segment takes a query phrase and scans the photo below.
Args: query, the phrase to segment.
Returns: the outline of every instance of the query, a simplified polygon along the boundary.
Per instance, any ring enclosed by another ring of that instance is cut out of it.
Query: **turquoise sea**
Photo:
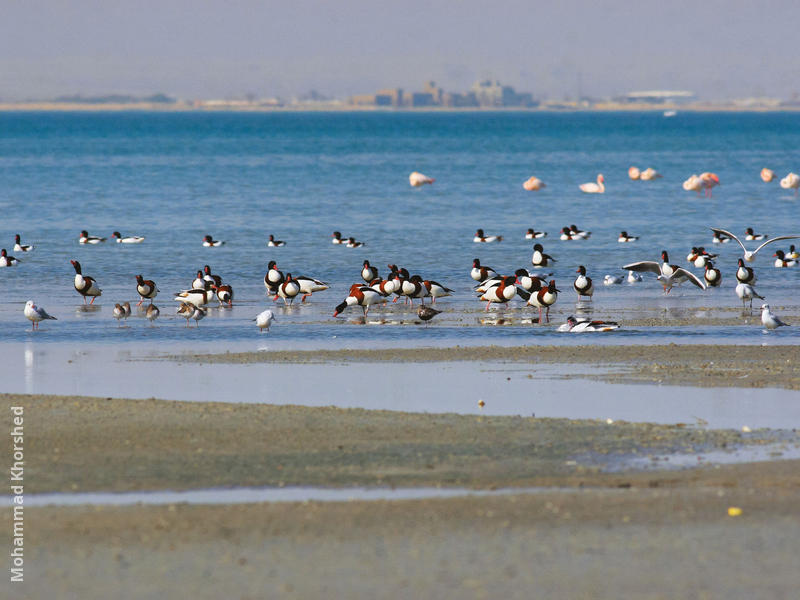
[[[780,177],[800,169],[800,113],[682,113],[667,119],[660,113],[259,113],[4,113],[0,114],[0,243],[23,263],[0,271],[0,340],[4,342],[124,344],[158,351],[185,345],[220,350],[269,343],[271,348],[364,347],[467,344],[586,343],[586,337],[557,334],[554,327],[530,323],[535,311],[518,303],[486,314],[473,293],[469,271],[474,257],[503,273],[530,266],[532,242],[523,238],[528,227],[550,232],[543,245],[558,261],[552,271],[562,293],[550,316],[554,326],[576,311],[621,320],[624,329],[601,340],[608,343],[683,341],[763,344],[765,336],[742,317],[742,326],[625,328],[626,316],[700,316],[739,307],[733,274],[739,251],[735,243],[719,248],[723,288],[704,292],[686,285],[666,297],[652,275],[639,285],[602,286],[604,274],[621,274],[622,263],[658,258],[664,248],[674,263],[684,265],[691,246],[712,247],[709,225],[743,233],[748,226],[772,236],[800,232],[800,198],[760,179],[759,172],[766,165]],[[399,304],[371,310],[367,327],[357,327],[360,309],[334,320],[333,309],[356,281],[365,258],[384,271],[390,261],[455,289],[455,296],[437,302],[444,311],[428,328],[413,324],[415,312]],[[287,309],[275,305],[276,321],[271,333],[260,335],[251,318],[274,302],[266,297],[262,281],[269,260],[276,260],[281,270],[326,280],[332,289],[315,295],[308,304]],[[186,330],[170,293],[188,287],[198,268],[207,264],[236,290],[233,309],[212,309],[197,330]],[[759,292],[787,315],[797,311],[800,269],[774,269],[771,256],[780,242],[760,253],[756,262]],[[157,281],[162,317],[155,327],[136,317],[120,328],[110,313],[115,302],[136,301],[135,274]],[[73,286],[72,258],[104,289],[96,311],[86,312]],[[592,304],[577,307],[572,284],[578,264],[585,264],[597,287]],[[721,182],[710,199],[683,190],[681,184],[691,173],[716,172]],[[30,298],[59,318],[33,334],[21,308]],[[665,176],[654,182],[630,181],[626,172],[630,165],[654,168]],[[561,242],[557,232],[569,223],[593,232],[588,241]],[[577,188],[600,173],[605,174],[606,194],[585,196]],[[330,244],[334,229],[367,244],[353,250]],[[410,188],[407,175],[416,170],[436,178],[433,186]],[[473,244],[477,227],[506,238],[499,244]],[[110,237],[113,231],[147,237],[140,245],[115,244]],[[110,238],[98,247],[77,244],[80,230]],[[521,184],[532,174],[546,181],[547,189],[526,193]],[[12,252],[15,232],[37,249],[26,255]],[[796,344],[800,335],[788,328],[769,340]],[[201,247],[206,233],[228,243],[220,249]],[[642,238],[632,245],[616,243],[622,229]],[[269,233],[288,243],[282,249],[265,246]]]

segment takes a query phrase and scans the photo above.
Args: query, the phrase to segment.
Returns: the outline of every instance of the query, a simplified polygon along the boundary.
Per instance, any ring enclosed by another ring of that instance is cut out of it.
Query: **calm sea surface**
[[[123,344],[157,351],[186,346],[219,350],[254,347],[289,348],[588,342],[585,336],[568,336],[526,321],[535,313],[516,302],[506,311],[490,311],[489,322],[471,291],[470,266],[474,257],[504,273],[530,266],[532,242],[523,238],[527,227],[546,230],[545,251],[559,259],[553,271],[562,293],[552,315],[554,325],[576,310],[572,279],[579,264],[585,264],[597,287],[591,309],[597,317],[692,316],[741,306],[733,291],[737,244],[719,248],[724,287],[704,292],[686,285],[665,298],[652,275],[639,285],[602,286],[602,278],[630,260],[658,260],[661,249],[669,250],[671,262],[685,265],[690,246],[712,246],[709,225],[742,233],[747,225],[772,236],[800,232],[800,200],[793,194],[759,179],[759,170],[767,165],[781,177],[800,168],[800,114],[636,114],[416,113],[295,113],[279,114],[1,113],[0,118],[0,245],[23,261],[19,267],[0,269],[0,342]],[[390,261],[457,290],[455,296],[436,303],[446,311],[427,328],[412,324],[415,313],[399,304],[370,312],[367,327],[355,326],[356,309],[337,320],[330,315],[358,277],[365,257],[382,270]],[[798,343],[794,327],[768,337],[742,319],[742,326],[629,328],[601,339],[609,343],[669,342]],[[176,315],[171,293],[189,286],[197,269],[207,264],[235,288],[234,309],[212,309],[197,331],[188,331]],[[273,302],[265,297],[262,280],[271,259],[284,271],[329,281],[331,289],[292,309],[277,308],[273,332],[260,336],[250,319]],[[797,311],[800,269],[773,269],[773,249],[789,247],[780,241],[757,256],[758,291],[790,315]],[[119,328],[110,313],[115,302],[136,301],[135,274],[157,281],[162,318],[152,328],[140,317]],[[82,312],[69,259],[77,259],[103,290],[98,311]],[[717,172],[722,183],[708,200],[680,187],[691,173]],[[21,309],[30,298],[58,317],[33,335]],[[629,181],[626,170],[632,165],[656,168],[665,178],[652,182]],[[573,223],[594,233],[588,241],[559,242],[559,228]],[[605,195],[581,195],[577,185],[605,174]],[[364,248],[350,249],[330,244],[334,229],[365,242]],[[110,237],[113,230],[147,237],[141,245],[115,244]],[[415,169],[436,178],[434,186],[409,187],[408,174]],[[506,237],[501,244],[473,244],[476,228]],[[80,229],[110,238],[100,246],[78,245]],[[534,173],[548,184],[540,193],[524,192],[522,182]],[[13,253],[14,233],[37,246],[32,254]],[[228,242],[222,249],[206,249],[200,244],[205,233]],[[634,244],[618,244],[615,239],[622,228],[642,238]],[[283,249],[265,246],[269,233],[288,243]]]

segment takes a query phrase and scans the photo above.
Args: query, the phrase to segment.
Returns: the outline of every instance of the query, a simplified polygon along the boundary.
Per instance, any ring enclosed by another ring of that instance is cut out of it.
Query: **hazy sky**
[[[449,91],[465,90],[478,78],[493,77],[542,98],[574,97],[578,91],[600,97],[638,89],[690,89],[705,99],[769,95],[786,98],[800,90],[800,0],[660,0],[552,0],[548,2],[512,0],[370,0],[158,0],[4,0],[0,28],[0,99],[41,98],[73,93],[94,94],[118,92],[140,94],[162,91],[182,98],[293,95],[313,89],[341,97],[391,86],[418,89],[431,78]]]

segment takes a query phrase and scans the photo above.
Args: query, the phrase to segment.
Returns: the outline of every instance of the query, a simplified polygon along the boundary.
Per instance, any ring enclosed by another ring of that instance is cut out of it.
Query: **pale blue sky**
[[[579,84],[587,95],[606,96],[636,89],[690,89],[706,99],[768,95],[786,98],[800,90],[799,0],[676,0],[571,0],[544,2],[511,0],[426,0],[234,1],[178,0],[4,0],[0,28],[0,99],[40,98],[72,93],[92,94],[118,92],[141,94],[161,91],[185,98],[234,97],[248,93],[289,96],[314,89],[341,97],[390,86],[418,89],[431,78],[450,91],[464,90],[479,77],[493,77],[540,97],[576,96]]]

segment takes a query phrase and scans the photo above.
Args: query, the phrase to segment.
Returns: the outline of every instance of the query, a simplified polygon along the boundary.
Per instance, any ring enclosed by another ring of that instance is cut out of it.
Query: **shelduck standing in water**
[[[96,298],[102,295],[102,290],[98,287],[94,278],[83,275],[80,263],[74,260],[70,261],[74,268],[76,273],[74,280],[74,289],[83,297],[85,305],[87,297],[91,297],[90,305],[92,304]]]

